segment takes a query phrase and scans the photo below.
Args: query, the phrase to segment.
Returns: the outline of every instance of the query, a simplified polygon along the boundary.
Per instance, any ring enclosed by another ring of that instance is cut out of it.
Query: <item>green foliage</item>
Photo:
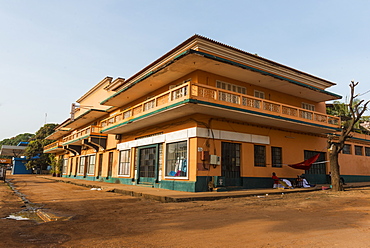
[[[351,113],[349,104],[342,102],[338,101],[334,101],[333,103],[326,108],[327,114],[340,117],[341,119],[342,127],[347,127],[351,125],[352,119],[352,115]],[[361,126],[361,123],[368,121],[369,121],[370,118],[367,116],[362,116],[359,121],[354,124],[353,131],[357,133],[368,133],[369,131],[365,129],[365,128]],[[353,99],[352,106],[353,107],[359,105],[361,101],[360,99]],[[363,106],[359,106],[358,111],[362,111]]]
[[[59,159],[55,157],[53,157],[53,159],[51,161],[51,169],[50,173],[55,174],[60,174],[62,173],[63,159]]]
[[[27,142],[36,135],[29,133],[25,133],[23,134],[18,134],[17,136],[7,139],[3,139],[5,140],[0,141],[0,146],[5,145],[11,145],[15,146],[19,144],[19,142]]]
[[[44,146],[45,146],[55,141],[51,140],[46,140],[45,138],[54,132],[54,128],[58,125],[56,124],[46,124],[38,130],[35,135],[30,142],[27,147],[24,155],[28,157],[29,158],[34,158],[27,162],[26,167],[29,169],[33,168],[37,168],[46,169],[48,165],[51,165],[54,157],[54,155],[50,154],[44,154],[43,151]]]

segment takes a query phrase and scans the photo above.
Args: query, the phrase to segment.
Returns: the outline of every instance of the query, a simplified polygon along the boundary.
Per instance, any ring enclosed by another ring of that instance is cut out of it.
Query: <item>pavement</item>
[[[39,177],[60,182],[68,183],[89,188],[111,192],[154,200],[162,202],[179,202],[196,201],[215,200],[228,198],[249,197],[265,197],[268,195],[281,194],[279,195],[286,194],[304,192],[309,192],[321,190],[330,186],[328,184],[316,185],[316,187],[308,188],[282,189],[274,189],[270,188],[262,189],[248,189],[233,191],[229,191],[219,192],[215,191],[209,192],[187,192],[141,186],[131,185],[117,184],[95,181],[91,181],[58,177],[54,177],[47,175],[36,175]],[[344,185],[345,188],[370,187],[370,182],[355,182],[351,183]]]

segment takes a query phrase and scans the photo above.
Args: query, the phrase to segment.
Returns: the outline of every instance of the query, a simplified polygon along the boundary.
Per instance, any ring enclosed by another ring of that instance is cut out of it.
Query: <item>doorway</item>
[[[140,184],[153,184],[157,182],[158,174],[158,145],[150,145],[152,146],[147,146],[139,148],[138,149],[138,176],[137,183]]]
[[[222,185],[219,181],[220,186],[231,187],[239,186],[239,187],[243,185],[242,179],[240,176],[240,163],[241,149],[241,145],[237,143],[222,142],[221,163],[222,167],[221,174],[221,178],[223,181]]]

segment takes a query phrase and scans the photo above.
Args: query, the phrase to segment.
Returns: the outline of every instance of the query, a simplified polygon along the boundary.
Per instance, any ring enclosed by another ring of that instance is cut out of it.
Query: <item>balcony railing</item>
[[[332,125],[339,126],[340,124],[340,118],[338,117],[332,116],[317,112],[304,109],[271,101],[255,97],[237,93],[204,85],[198,84],[193,84],[192,87],[192,98],[201,99],[214,102],[225,102],[229,105],[237,106],[241,108],[270,114],[285,117],[292,117],[295,119],[309,120],[315,122]]]
[[[87,127],[69,135],[64,137],[62,140],[63,145],[65,143],[70,142],[74,140],[79,140],[90,135],[94,133],[96,134],[103,135],[101,134],[100,134],[101,128],[97,126],[89,126]]]
[[[158,109],[186,99],[194,99],[237,107],[243,109],[250,110],[271,115],[304,120],[309,122],[338,126],[340,125],[340,119],[337,117],[288,105],[275,102],[255,97],[237,93],[205,85],[187,82],[132,107],[126,109],[101,121],[100,126],[101,124],[102,129],[124,122],[129,122],[130,120],[154,111]]]
[[[129,120],[153,111],[161,107],[169,105],[187,98],[189,98],[188,94],[188,90],[191,83],[186,83],[179,86],[175,87],[170,90],[156,96],[145,101],[130,108],[124,110],[106,119],[101,122],[101,127],[104,128],[117,124],[123,121],[129,121]]]
[[[62,142],[58,141],[56,141],[48,145],[44,146],[44,151],[57,148],[61,148],[62,146]]]

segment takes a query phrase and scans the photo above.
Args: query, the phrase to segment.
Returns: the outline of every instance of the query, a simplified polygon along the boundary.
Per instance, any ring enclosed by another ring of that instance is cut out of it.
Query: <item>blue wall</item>
[[[32,170],[27,170],[25,164],[29,161],[25,158],[13,158],[13,163],[12,174],[32,174]]]

